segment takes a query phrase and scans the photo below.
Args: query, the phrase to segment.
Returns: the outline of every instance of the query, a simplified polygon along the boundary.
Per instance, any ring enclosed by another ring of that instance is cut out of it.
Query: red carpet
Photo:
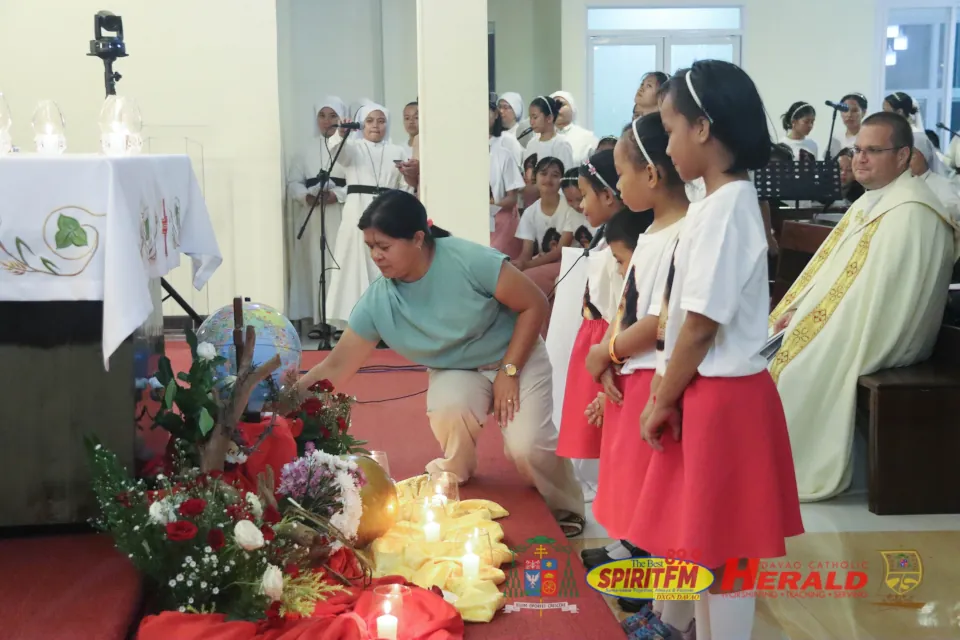
[[[5,571],[0,588],[0,613],[4,639],[58,638],[110,640],[123,638],[138,608],[141,593],[130,566],[110,548],[109,540],[96,536],[76,536],[0,541],[0,566]],[[567,602],[578,607],[578,612],[520,610],[515,613],[501,613],[488,625],[467,625],[468,640],[506,640],[567,638],[580,640],[624,638],[624,634],[601,596],[587,586],[578,554],[566,547],[566,540],[539,495],[523,481],[503,455],[501,435],[495,425],[488,423],[479,445],[479,475],[460,491],[464,498],[486,498],[500,503],[513,515],[501,521],[508,545],[516,547],[539,535],[557,541],[547,548],[563,569],[569,553],[576,591],[543,598],[543,602]],[[393,477],[404,478],[422,473],[426,464],[440,453],[425,416],[425,393],[428,378],[425,372],[391,371],[359,374],[341,391],[355,395],[362,404],[355,407],[353,418],[355,435],[369,441],[368,448],[387,451]],[[189,362],[186,343],[167,340],[167,351],[176,370],[184,370]],[[408,362],[389,351],[377,351],[367,366],[410,366]],[[326,355],[322,352],[303,352],[303,368],[313,366]],[[539,602],[538,598],[519,598],[519,601]],[[380,402],[375,401],[411,395],[403,399]],[[532,558],[529,549],[521,558]]]

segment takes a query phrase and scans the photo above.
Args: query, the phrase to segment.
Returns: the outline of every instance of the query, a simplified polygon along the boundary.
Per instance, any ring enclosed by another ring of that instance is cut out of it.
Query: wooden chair
[[[832,229],[831,227],[808,223],[788,220],[783,222],[779,240],[779,254],[776,273],[771,292],[771,308],[775,307],[790,288]]]

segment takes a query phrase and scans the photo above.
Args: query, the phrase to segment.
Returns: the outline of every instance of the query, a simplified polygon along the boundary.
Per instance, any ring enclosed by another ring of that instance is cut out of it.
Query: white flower
[[[212,594],[214,595],[218,595],[219,593],[219,589],[216,587],[215,586],[212,590]]]
[[[215,346],[208,342],[200,342],[197,347],[197,356],[204,360],[213,360],[217,355]]]
[[[251,511],[256,518],[261,518],[263,514],[263,508],[258,496],[252,493],[246,493],[246,501],[249,506]]]
[[[257,550],[263,547],[265,542],[262,532],[258,529],[254,523],[248,520],[242,520],[237,522],[234,528],[234,536],[238,545],[246,551],[252,551]]]
[[[176,580],[172,579],[168,583],[171,588],[175,588],[177,584]]]
[[[345,538],[351,539],[356,536],[363,510],[362,502],[359,489],[353,476],[344,471],[337,471],[336,480],[340,488],[340,499],[343,506],[341,510],[330,518],[330,524],[340,531]],[[335,549],[340,547],[339,541],[334,544]]]
[[[204,552],[208,554],[212,553],[212,549],[209,545],[204,548]],[[206,557],[205,556],[204,561],[206,561],[209,559]]]
[[[204,581],[203,580],[200,584],[200,586],[202,589],[206,589],[207,587],[207,583]]]
[[[283,576],[281,570],[277,567],[273,565],[268,565],[263,575],[261,582],[261,591],[273,601],[277,601],[282,599],[283,589]]]
[[[175,508],[168,499],[165,499],[152,503],[149,508],[148,512],[150,520],[154,523],[160,525],[165,525],[177,520]]]
[[[176,578],[176,580],[181,582],[185,579],[184,578],[183,574],[178,574]]]

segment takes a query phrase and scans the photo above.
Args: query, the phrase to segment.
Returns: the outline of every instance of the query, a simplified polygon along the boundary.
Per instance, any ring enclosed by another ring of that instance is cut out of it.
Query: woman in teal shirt
[[[582,532],[584,508],[582,492],[568,460],[555,455],[558,432],[552,420],[552,369],[539,332],[550,310],[542,291],[499,252],[431,228],[424,208],[417,198],[402,191],[390,191],[373,200],[357,224],[383,277],[373,282],[351,312],[347,328],[331,354],[299,381],[302,389],[324,378],[338,388],[356,373],[381,340],[403,357],[429,368],[427,411],[431,428],[445,455],[427,464],[427,472],[452,472],[464,483],[475,473],[477,464],[475,444],[488,414],[493,413],[503,432],[506,454],[536,487],[569,536]]]

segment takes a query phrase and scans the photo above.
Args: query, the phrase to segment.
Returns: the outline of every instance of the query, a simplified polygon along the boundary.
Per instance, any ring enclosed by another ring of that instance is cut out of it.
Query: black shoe
[[[630,599],[619,597],[621,598],[617,598],[617,603],[621,610],[627,613],[637,613],[643,609],[647,605],[653,601],[649,599]]]
[[[381,350],[391,348],[382,340],[380,340],[376,347],[376,349],[380,349]]]
[[[585,567],[589,570],[604,564],[618,560],[609,556],[605,546],[600,548],[586,549],[581,552],[581,557]],[[621,544],[628,550],[633,558],[638,558],[649,557],[649,553],[632,545],[624,540],[620,540]]]

